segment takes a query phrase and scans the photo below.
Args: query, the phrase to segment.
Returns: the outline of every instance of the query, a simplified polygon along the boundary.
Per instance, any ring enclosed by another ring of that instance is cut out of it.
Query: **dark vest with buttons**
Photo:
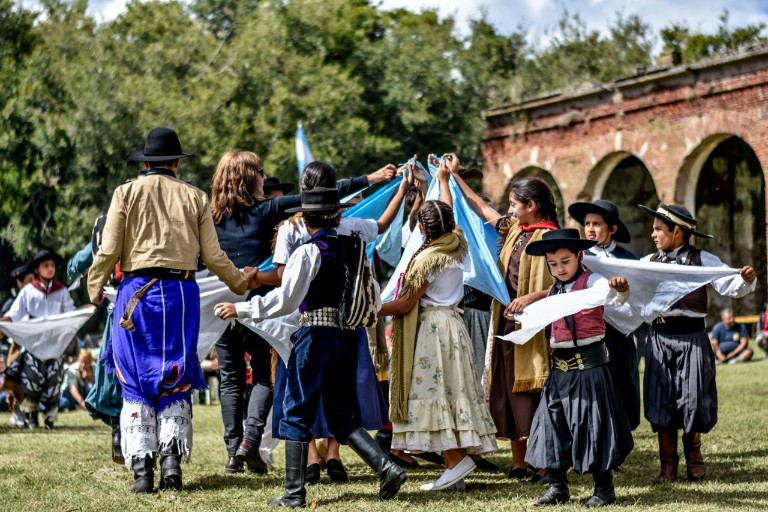
[[[683,309],[703,313],[707,313],[707,298],[708,298],[706,285],[703,286],[688,294],[674,304],[670,309]],[[676,263],[679,264],[694,266],[702,266],[701,255],[701,250],[691,246],[687,246],[680,249],[676,257]],[[651,261],[657,262],[661,262],[661,255],[657,253],[651,257]],[[683,262],[682,257],[687,255]]]
[[[337,257],[339,244],[339,238],[335,235],[322,234],[313,238],[306,243],[315,245],[321,251],[320,266],[315,277],[312,281],[305,297],[299,308],[300,313],[328,307],[333,308],[338,308],[341,300],[343,282],[342,277],[342,264]]]

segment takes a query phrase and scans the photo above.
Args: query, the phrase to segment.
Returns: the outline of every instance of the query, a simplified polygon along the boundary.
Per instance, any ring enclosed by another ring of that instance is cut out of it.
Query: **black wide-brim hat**
[[[264,180],[263,185],[263,190],[265,194],[271,191],[275,190],[279,190],[283,192],[283,194],[287,194],[295,189],[295,185],[291,183],[284,183],[280,182],[279,178],[275,177],[269,177]]]
[[[690,232],[694,235],[701,238],[713,238],[714,235],[702,233],[696,230],[697,220],[692,216],[690,212],[685,206],[673,204],[673,205],[660,204],[656,211],[644,205],[637,205],[643,212],[650,216],[666,220]]]
[[[28,263],[28,269],[31,271],[35,271],[41,262],[48,260],[53,260],[57,267],[64,259],[58,254],[52,251],[44,249],[37,252],[32,260]]]
[[[593,202],[578,202],[571,204],[568,208],[568,212],[571,217],[583,226],[585,222],[585,218],[587,214],[592,213],[602,216],[607,224],[615,225],[617,228],[616,232],[612,235],[612,239],[621,243],[627,243],[631,241],[631,236],[626,226],[620,219],[617,205],[610,201],[601,199]]]
[[[340,201],[338,190],[335,188],[316,187],[312,189],[303,191],[301,195],[302,206],[284,210],[288,213],[320,213],[337,211],[355,206],[350,204],[342,204]]]
[[[527,254],[534,256],[543,256],[548,252],[553,252],[563,248],[567,248],[576,252],[585,250],[590,248],[598,243],[592,240],[582,239],[578,230],[571,228],[565,228],[544,232],[541,240],[531,242],[527,245],[525,250]]]
[[[178,136],[174,130],[164,127],[160,127],[150,131],[146,139],[143,151],[138,151],[131,154],[129,158],[134,161],[147,162],[154,162],[174,160],[195,155],[183,152],[181,146]]]
[[[474,167],[470,168],[459,167],[458,171],[458,175],[465,181],[476,180],[482,180],[484,176],[482,170]]]
[[[11,289],[16,286],[16,280],[19,279],[27,274],[32,273],[32,271],[29,266],[29,264],[24,264],[13,269],[9,275],[4,282],[0,285],[0,289],[5,290]]]

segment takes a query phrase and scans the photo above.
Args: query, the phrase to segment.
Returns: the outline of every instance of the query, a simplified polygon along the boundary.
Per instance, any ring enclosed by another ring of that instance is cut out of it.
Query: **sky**
[[[768,22],[768,0],[533,0],[371,0],[386,9],[406,8],[417,12],[425,8],[436,8],[441,14],[455,16],[459,31],[466,32],[468,20],[478,16],[482,9],[487,13],[487,17],[502,34],[509,34],[521,25],[527,29],[530,42],[536,45],[545,45],[563,10],[567,8],[569,12],[580,14],[590,28],[604,31],[619,11],[625,14],[636,13],[651,26],[657,36],[661,28],[673,22],[683,22],[691,28],[707,32],[713,32],[719,23],[719,17],[725,8],[729,9],[731,26],[742,26],[749,23]],[[101,20],[111,20],[124,11],[125,0],[90,0],[89,13]],[[37,4],[39,0],[20,0],[27,7]]]

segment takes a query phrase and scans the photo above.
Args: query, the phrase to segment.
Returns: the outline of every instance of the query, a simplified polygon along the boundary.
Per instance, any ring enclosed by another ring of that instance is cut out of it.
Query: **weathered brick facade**
[[[486,130],[483,141],[485,192],[499,205],[506,204],[507,186],[516,174],[535,168],[548,171],[556,183],[565,205],[584,199],[613,198],[603,195],[606,182],[617,165],[631,155],[638,158],[648,169],[660,202],[685,204],[692,212],[697,212],[697,186],[702,167],[719,143],[737,136],[753,150],[763,174],[768,164],[768,47],[757,48],[695,64],[656,70],[634,77],[576,92],[562,93],[496,109],[486,113]],[[752,254],[751,258],[765,260],[764,248],[762,254]],[[759,216],[765,217],[765,205],[761,204]],[[763,218],[758,224],[763,230]]]

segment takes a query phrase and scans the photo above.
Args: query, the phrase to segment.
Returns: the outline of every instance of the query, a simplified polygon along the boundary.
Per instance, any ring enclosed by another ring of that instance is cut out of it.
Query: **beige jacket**
[[[207,267],[221,279],[236,293],[241,294],[246,291],[247,279],[244,273],[238,270],[221,249],[213,222],[207,195],[203,191],[176,178],[163,175],[148,175],[120,186],[114,192],[104,229],[102,243],[95,257],[88,276],[88,292],[91,300],[95,302],[119,259],[122,271],[135,271],[140,269],[157,267],[195,271],[199,254]]]

